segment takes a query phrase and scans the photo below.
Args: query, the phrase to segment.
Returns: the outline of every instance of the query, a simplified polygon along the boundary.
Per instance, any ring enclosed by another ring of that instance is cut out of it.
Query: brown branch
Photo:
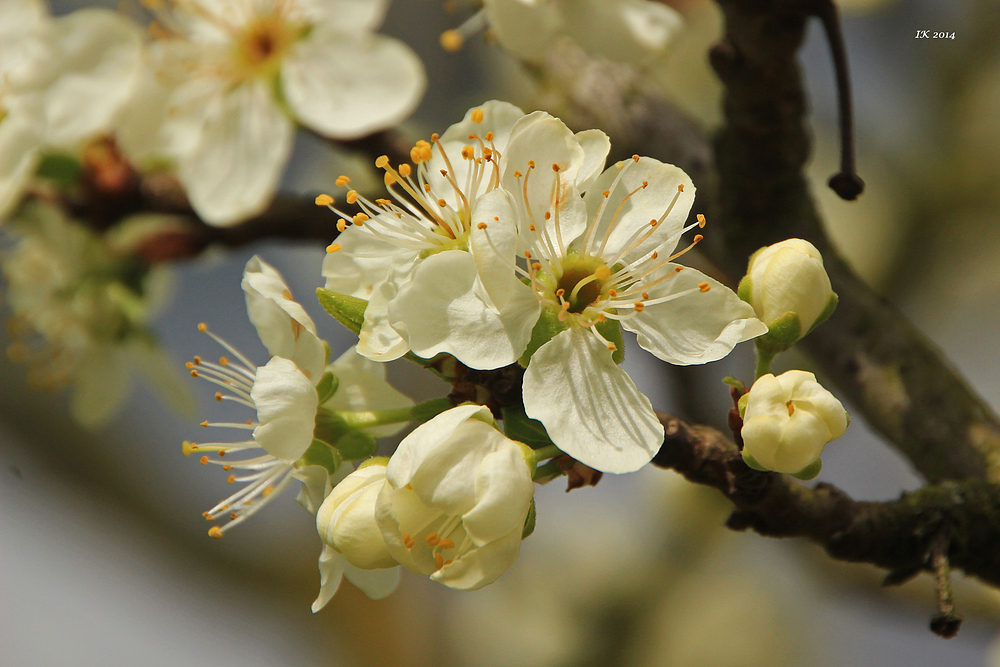
[[[926,487],[889,502],[855,502],[836,486],[820,483],[811,489],[781,474],[755,471],[746,466],[735,444],[729,437],[710,427],[688,424],[674,416],[658,413],[666,433],[663,446],[653,460],[654,465],[675,470],[691,481],[718,489],[736,506],[726,525],[735,530],[749,529],[769,537],[803,537],[822,546],[832,558],[844,561],[870,563],[891,571],[886,583],[900,583],[923,571],[940,572],[940,558],[946,558],[946,567],[956,567],[995,586],[1000,582],[1000,486],[974,479]]]

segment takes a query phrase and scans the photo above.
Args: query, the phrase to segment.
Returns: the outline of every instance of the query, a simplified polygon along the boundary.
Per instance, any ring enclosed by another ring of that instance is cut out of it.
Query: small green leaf
[[[326,311],[347,328],[359,336],[364,320],[364,314],[368,304],[364,299],[342,294],[321,288],[317,288],[317,295],[319,302]]]
[[[332,373],[327,371],[316,386],[316,390],[319,397],[320,406],[334,396],[339,386],[339,379]]]
[[[359,460],[367,458],[373,455],[378,447],[375,438],[365,431],[359,430],[350,425],[338,412],[320,407],[317,412],[314,430],[314,437],[326,444],[337,449],[342,458],[346,460]]]
[[[802,332],[799,315],[789,311],[769,324],[769,331],[764,335],[754,339],[757,348],[772,357],[791,348],[800,338]]]
[[[529,418],[522,407],[506,407],[501,410],[504,428],[504,434],[509,438],[523,443],[534,449],[550,446],[554,444],[549,437],[543,425],[539,421]]]
[[[792,476],[804,481],[808,481],[814,479],[820,472],[822,468],[822,462],[818,458],[815,462],[807,466],[798,472],[796,473],[792,473]]]
[[[342,457],[335,449],[325,442],[317,439],[314,439],[310,446],[302,456],[294,464],[296,468],[299,468],[312,465],[320,466],[326,469],[331,476],[335,474],[339,468],[342,462]]]
[[[834,312],[839,302],[839,298],[836,293],[832,293],[829,301],[824,309],[817,318],[805,335],[807,335],[813,331],[819,325],[826,321]]]
[[[736,291],[738,297],[745,302],[750,303],[750,294],[752,287],[752,281],[748,272],[741,280],[738,286],[737,293]]]
[[[749,393],[744,393],[739,399],[737,405],[739,413],[741,419],[744,419],[746,410],[750,395]]]
[[[522,540],[526,538],[532,534],[534,530],[536,521],[536,507],[534,498],[532,498],[522,532]]]

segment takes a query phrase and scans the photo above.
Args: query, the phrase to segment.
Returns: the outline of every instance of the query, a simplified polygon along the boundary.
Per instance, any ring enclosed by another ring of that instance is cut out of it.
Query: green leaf
[[[738,297],[745,302],[750,303],[750,294],[752,287],[752,281],[748,272],[741,280],[738,286],[737,293],[736,291]]]
[[[296,468],[299,468],[312,465],[320,466],[326,469],[331,476],[335,474],[339,468],[342,462],[342,458],[339,452],[325,442],[317,439],[314,439],[310,446],[302,456],[294,464]]]
[[[722,379],[723,383],[727,385],[735,388],[741,392],[741,394],[745,394],[747,390],[745,383],[741,380],[732,376],[727,376]]]
[[[534,498],[532,498],[522,532],[522,540],[526,538],[532,534],[534,530],[536,521],[536,507]]]
[[[528,417],[522,407],[506,407],[501,409],[504,428],[504,434],[509,438],[523,443],[534,449],[539,449],[543,447],[554,445],[541,422]]]
[[[318,300],[324,309],[339,322],[359,336],[364,320],[364,314],[368,304],[364,299],[342,294],[321,288],[317,288],[317,294]]]
[[[327,371],[316,386],[316,390],[319,397],[319,405],[323,404],[334,396],[339,386],[339,379],[332,373]]]
[[[772,357],[791,348],[801,337],[802,331],[799,315],[794,312],[789,312],[774,320],[769,326],[769,331],[764,335],[754,339],[757,348]]]
[[[335,446],[345,460],[363,460],[373,456],[377,449],[377,443],[374,437],[365,431],[353,430],[341,436]]]

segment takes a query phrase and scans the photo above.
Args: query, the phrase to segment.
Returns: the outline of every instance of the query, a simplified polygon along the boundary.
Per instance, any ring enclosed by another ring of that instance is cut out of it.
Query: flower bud
[[[793,474],[801,479],[812,479],[819,471],[821,466],[820,457],[826,444],[844,434],[849,418],[842,405],[833,395],[819,384],[812,373],[792,369],[777,377],[769,373],[759,377],[744,398],[742,437],[744,442],[743,459],[752,468]]]
[[[376,501],[376,518],[391,555],[407,569],[430,576],[434,580],[459,590],[478,589],[496,580],[516,559],[533,496],[533,461],[529,464],[530,450],[506,437],[495,428],[489,409],[483,406],[465,405],[448,410],[418,427],[401,442],[386,468],[386,481]]]
[[[351,565],[363,569],[376,569],[392,567],[397,564],[390,554],[375,519],[375,503],[386,476],[386,461],[377,459],[368,464],[364,464],[334,487],[322,504],[317,514],[317,527],[321,540],[342,554]]]
[[[757,315],[769,327],[769,332],[757,340],[757,345],[774,353],[786,350],[831,315],[837,304],[837,295],[833,292],[819,252],[810,242],[800,239],[789,239],[758,250],[750,259],[746,276],[741,280],[738,290],[739,297],[752,305]]]

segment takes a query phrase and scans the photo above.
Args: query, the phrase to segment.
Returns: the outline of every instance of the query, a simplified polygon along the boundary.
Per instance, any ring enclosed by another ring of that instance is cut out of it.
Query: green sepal
[[[735,388],[741,392],[741,394],[745,394],[747,390],[745,383],[741,380],[732,376],[727,376],[722,379],[723,383],[731,387]]]
[[[365,431],[353,430],[341,436],[335,446],[344,459],[354,461],[367,459],[373,455],[377,449],[377,443],[374,437]]]
[[[366,432],[357,429],[348,424],[338,412],[329,409],[319,408],[316,417],[313,437],[338,450],[342,458],[346,460],[359,460],[367,458],[374,454],[377,448],[377,444],[374,438]]]
[[[791,348],[801,337],[802,330],[799,315],[794,312],[788,312],[772,322],[767,333],[754,339],[758,349],[772,357]]]
[[[389,462],[389,457],[386,457],[372,457],[360,463],[357,467],[358,470],[368,467],[376,465],[387,466]]]
[[[36,171],[37,177],[53,181],[60,187],[66,188],[78,182],[83,171],[83,166],[80,160],[74,156],[67,153],[49,153],[44,155]]]
[[[765,472],[769,470],[764,467],[751,455],[744,449],[741,453],[744,461],[748,467],[758,471]]]
[[[366,300],[320,288],[317,288],[317,295],[319,302],[326,311],[339,322],[354,333],[359,336],[364,320],[364,315],[368,304]]]
[[[536,518],[536,507],[534,498],[532,498],[522,531],[522,540],[526,538],[532,534],[535,528]]]
[[[605,320],[607,321],[596,323],[595,328],[600,335],[616,346],[612,356],[614,363],[620,365],[624,360],[624,341],[621,327],[618,321],[610,320]]]
[[[433,399],[420,403],[414,405],[412,409],[412,420],[421,423],[426,422],[445,411],[453,407],[451,402],[446,396],[438,399]]]
[[[326,372],[316,386],[316,390],[319,397],[319,405],[323,404],[334,396],[339,386],[339,380],[332,372]]]
[[[749,272],[741,279],[736,292],[737,296],[746,303],[750,303],[750,294],[752,287],[752,283]]]
[[[318,439],[314,439],[309,447],[306,451],[293,465],[298,468],[314,465],[320,466],[326,469],[331,476],[335,474],[342,464],[343,459],[340,453],[328,444]]]
[[[747,392],[742,395],[738,400],[737,406],[739,413],[741,419],[744,419],[745,414],[750,394],[751,393]]]
[[[807,335],[813,331],[819,325],[826,321],[834,312],[839,302],[839,296],[835,293],[831,293],[831,297],[823,311],[820,314],[805,335]]]
[[[820,459],[817,460],[796,473],[792,473],[792,476],[803,481],[808,481],[813,479],[818,475],[822,468],[822,463]]]
[[[507,438],[524,443],[534,450],[544,447],[554,445],[542,423],[527,416],[523,408],[519,406],[511,406],[500,409],[504,426],[504,433]]]
[[[533,354],[542,346],[557,335],[568,328],[567,324],[558,320],[558,312],[548,308],[543,308],[538,320],[532,329],[531,338],[524,352],[518,361],[521,366],[527,367]]]

